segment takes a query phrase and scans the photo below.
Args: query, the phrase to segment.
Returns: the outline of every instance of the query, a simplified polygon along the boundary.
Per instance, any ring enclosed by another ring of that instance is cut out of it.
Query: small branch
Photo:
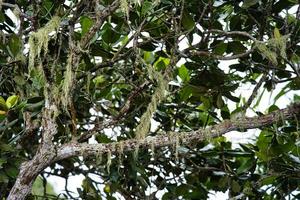
[[[21,17],[22,17],[26,18],[30,20],[33,18],[25,13],[21,12],[17,4],[3,3],[5,2],[1,3],[1,6],[10,8],[14,9],[18,9],[18,11]]]
[[[259,89],[265,81],[267,77],[267,74],[263,74],[262,78],[259,81],[256,85],[252,92],[252,93],[245,105],[242,108],[242,110],[245,111],[249,108],[254,99],[257,95]]]
[[[240,58],[247,56],[254,51],[252,50],[254,49],[251,49],[243,53],[230,56],[222,56],[210,53],[211,52],[203,51],[195,51],[188,53],[188,55],[191,54],[189,55],[196,56],[205,56],[212,57],[219,60],[232,60]],[[184,57],[189,57],[187,56],[186,56]]]
[[[257,41],[253,36],[246,32],[240,31],[230,31],[230,32],[214,29],[210,29],[212,30],[209,30],[203,33],[218,33],[222,35],[229,36],[239,35],[242,36],[246,37],[256,42]]]

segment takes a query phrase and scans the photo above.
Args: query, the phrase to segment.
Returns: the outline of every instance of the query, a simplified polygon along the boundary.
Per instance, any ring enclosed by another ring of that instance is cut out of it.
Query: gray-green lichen
[[[48,50],[49,34],[53,32],[54,32],[54,37],[56,37],[57,31],[59,27],[61,19],[60,17],[56,16],[54,16],[45,26],[41,28],[36,32],[32,33],[29,38],[29,71],[31,71],[34,67],[36,58],[40,58],[42,50],[43,50],[43,54],[44,56],[47,54]]]
[[[165,94],[168,89],[168,78],[166,78],[160,73],[156,71],[155,71],[153,67],[148,65],[148,72],[150,76],[152,79],[157,81],[158,85],[153,95],[152,96],[151,101],[148,106],[145,112],[142,116],[140,120],[140,122],[136,129],[135,134],[136,138],[139,139],[144,139],[149,131],[150,130],[151,120],[152,116],[156,110],[158,105],[163,101],[166,95]]]
[[[267,58],[272,64],[276,66],[278,63],[278,57],[280,57],[280,56],[285,59],[287,58],[286,53],[286,46],[289,35],[285,35],[278,38],[272,38],[265,42],[257,41],[255,43],[256,48],[263,54],[263,56]]]
[[[106,165],[108,173],[110,172],[110,168],[112,161],[111,155],[112,156],[110,149],[107,153],[107,161]]]
[[[66,67],[66,72],[65,70],[64,78],[62,86],[62,91],[63,93],[61,97],[61,102],[66,110],[71,101],[71,94],[70,96],[71,89],[73,84],[74,74],[72,67],[72,63],[73,55],[72,52],[69,56]]]

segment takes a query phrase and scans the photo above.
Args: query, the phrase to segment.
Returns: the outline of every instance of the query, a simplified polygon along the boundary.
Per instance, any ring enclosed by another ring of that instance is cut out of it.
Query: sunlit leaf
[[[11,107],[15,106],[18,101],[18,97],[19,98],[17,95],[13,95],[7,98],[9,99],[6,100],[6,104],[7,108],[11,108]]]

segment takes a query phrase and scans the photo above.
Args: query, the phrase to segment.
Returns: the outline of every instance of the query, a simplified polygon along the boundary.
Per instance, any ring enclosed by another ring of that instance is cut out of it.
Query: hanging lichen
[[[151,145],[152,157],[154,157],[155,153],[155,148],[154,141],[151,141]]]
[[[35,60],[36,58],[40,58],[40,55],[43,49],[43,54],[46,55],[48,50],[49,34],[53,32],[54,32],[54,37],[56,37],[57,31],[59,27],[61,18],[57,16],[54,16],[44,27],[39,29],[38,31],[31,34],[29,38],[29,70],[30,72],[33,68],[35,64]]]
[[[86,87],[86,91],[89,95],[90,92],[90,90],[91,78],[92,76],[90,72],[88,72],[87,77]]]
[[[112,161],[111,155],[111,151],[109,150],[107,153],[107,162],[106,166],[107,168],[107,172],[110,173],[110,168]]]
[[[265,57],[275,65],[277,65],[277,54],[268,48],[266,44],[258,42],[257,41],[256,46],[258,49],[263,55]]]
[[[102,162],[103,157],[101,151],[98,151],[96,155],[96,164],[97,166],[101,164]]]
[[[138,159],[139,149],[139,145],[141,144],[138,143],[135,148],[135,149],[133,153],[134,160],[137,160]]]
[[[67,61],[66,70],[64,76],[63,84],[62,85],[62,89],[63,95],[61,97],[61,102],[64,107],[67,108],[71,101],[71,97],[70,92],[73,85],[74,73],[72,68],[72,64],[73,54],[71,53]]]
[[[118,152],[119,156],[118,154],[119,158],[119,161],[118,170],[119,168],[122,163],[122,159],[124,148],[124,144],[121,140],[118,144]]]
[[[159,4],[160,4],[161,0],[154,0],[154,4],[155,6]]]
[[[178,134],[176,134],[175,137],[175,156],[177,162],[178,160],[178,151],[180,144],[180,140]]]
[[[128,4],[127,0],[120,0],[120,7],[121,9],[125,14],[128,19],[129,16],[129,2]]]
[[[255,43],[256,48],[262,53],[264,57],[266,57],[274,66],[278,65],[278,57],[280,57],[280,56],[285,59],[287,58],[286,53],[286,48],[287,40],[289,36],[287,35],[279,37],[275,38],[272,38],[265,42],[257,41]]]
[[[142,116],[140,120],[140,122],[136,129],[135,134],[137,139],[144,139],[150,129],[150,124],[152,116],[156,110],[158,105],[165,97],[165,93],[168,89],[168,78],[166,78],[161,74],[154,70],[152,66],[148,66],[148,72],[152,78],[152,79],[157,81],[158,85],[153,95],[152,96],[151,101],[148,106],[145,112]]]

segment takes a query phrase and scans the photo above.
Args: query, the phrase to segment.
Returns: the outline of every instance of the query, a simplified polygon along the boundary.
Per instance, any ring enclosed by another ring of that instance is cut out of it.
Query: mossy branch
[[[295,119],[295,116],[300,117],[300,104],[298,103],[292,105],[287,108],[275,111],[263,116],[239,119],[235,120],[226,120],[219,124],[209,127],[206,129],[199,129],[194,131],[186,132],[171,132],[167,134],[162,134],[151,137],[148,137],[143,140],[133,139],[122,141],[122,152],[135,151],[137,148],[142,149],[148,149],[161,147],[166,146],[173,146],[186,145],[191,143],[200,142],[209,139],[218,137],[223,135],[228,132],[232,131],[245,130],[257,128],[262,128],[279,122],[283,119],[286,120]],[[119,142],[103,144],[71,143],[64,145],[58,149],[57,154],[55,161],[57,161],[71,157],[80,155],[83,153],[88,156],[88,155],[92,156],[99,154],[99,151],[102,154],[110,152],[112,154],[118,154],[118,148],[115,148]]]

